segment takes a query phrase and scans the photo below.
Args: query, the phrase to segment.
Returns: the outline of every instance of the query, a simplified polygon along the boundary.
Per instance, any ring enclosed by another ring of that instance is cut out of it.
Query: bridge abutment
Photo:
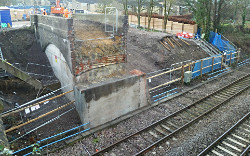
[[[127,58],[126,49],[126,36],[128,29],[128,23],[126,15],[117,17],[101,15],[88,15],[80,14],[73,16],[73,19],[65,19],[60,17],[36,15],[32,17],[32,24],[42,48],[46,48],[46,53],[55,74],[63,86],[71,85],[65,89],[69,90],[74,89],[74,94],[70,95],[69,99],[76,101],[76,108],[82,123],[90,123],[92,129],[102,125],[109,125],[106,123],[113,123],[126,115],[143,107],[150,105],[146,77],[145,73],[136,70],[131,73],[125,70]]]

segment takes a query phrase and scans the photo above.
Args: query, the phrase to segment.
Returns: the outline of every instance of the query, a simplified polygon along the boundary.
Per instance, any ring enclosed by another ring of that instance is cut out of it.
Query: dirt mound
[[[7,61],[13,64],[16,63],[20,63],[21,67],[25,68],[28,62],[29,63],[36,63],[45,65],[49,65],[49,63],[45,53],[44,53],[39,44],[36,40],[34,32],[31,29],[27,28],[22,28],[18,29],[5,31],[0,32],[0,48],[1,46],[4,59],[7,59]]]
[[[146,73],[150,72],[164,68],[170,68],[171,64],[172,64],[188,60],[198,60],[202,58],[209,57],[201,48],[191,41],[186,41],[190,44],[189,46],[180,40],[176,39],[182,44],[183,47],[179,47],[175,44],[175,48],[171,48],[170,47],[171,51],[168,50],[161,44],[159,42],[162,38],[166,36],[170,36],[169,34],[158,32],[152,32],[142,31],[134,28],[130,28],[128,33],[127,40],[127,53],[128,55],[126,69],[130,71],[130,70],[137,69],[142,71]]]

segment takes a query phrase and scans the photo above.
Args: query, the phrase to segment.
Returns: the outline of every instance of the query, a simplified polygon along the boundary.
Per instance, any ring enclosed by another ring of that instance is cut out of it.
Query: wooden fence
[[[166,32],[174,34],[182,32],[185,32],[195,34],[197,31],[197,24],[191,25],[193,24],[187,24],[170,21],[167,21],[166,28]],[[150,29],[152,29],[162,31],[164,30],[164,20],[162,19],[156,18],[152,18],[150,24]],[[142,16],[140,16],[140,25],[143,27],[147,28],[148,26],[148,17]],[[132,25],[138,25],[138,20],[137,16],[133,15],[129,15],[129,24]]]
[[[181,77],[179,77],[173,80],[171,80],[165,83],[149,89],[149,91],[151,91],[159,88],[165,86],[172,84],[176,82],[181,82],[182,86],[184,82],[184,75],[185,71],[191,71],[192,69],[192,65],[197,64],[195,63],[200,63],[200,69],[192,72],[195,73],[200,72],[199,76],[202,78],[204,74],[203,71],[204,70],[208,68],[211,68],[211,72],[215,72],[213,71],[219,68],[213,68],[217,65],[221,64],[220,67],[221,70],[223,67],[223,63],[230,65],[234,62],[239,62],[240,54],[240,50],[236,51],[238,52],[232,52],[225,55],[221,55],[212,57],[206,58],[183,65],[174,69],[171,69],[167,71],[151,76],[146,79],[151,81],[151,79],[152,79],[160,76],[166,74],[176,71],[181,71]],[[203,66],[203,62],[210,59],[212,59],[212,63],[206,66]],[[218,62],[215,62],[215,59],[218,58],[222,61]]]

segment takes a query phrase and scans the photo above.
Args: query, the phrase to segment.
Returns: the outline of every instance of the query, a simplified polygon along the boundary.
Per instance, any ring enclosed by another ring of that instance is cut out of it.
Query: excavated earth
[[[187,41],[190,45],[187,45],[180,40],[176,38],[177,41],[182,44],[182,47],[178,47],[175,43],[175,48],[171,48],[170,47],[171,51],[168,50],[161,44],[159,42],[163,37],[172,36],[168,34],[159,32],[153,32],[141,31],[134,28],[130,28],[128,33],[127,40],[127,47],[128,61],[126,65],[128,70],[138,69],[146,73],[152,72],[158,70],[165,68],[170,68],[172,64],[178,63],[183,61],[192,60],[194,61],[197,60],[208,57],[209,55],[205,53],[202,49],[193,42]]]
[[[72,145],[66,147],[61,144],[56,146],[57,150],[51,148],[46,152],[55,151],[49,155],[86,155],[95,153],[95,151],[106,147],[122,138],[131,134],[176,111],[190,104],[195,100],[199,99],[217,89],[224,86],[237,79],[249,73],[250,66],[248,65],[223,76],[188,92],[181,96],[176,97],[148,110],[142,112],[134,116],[108,128],[96,132],[91,135],[84,138]],[[247,112],[249,111],[249,90],[248,90],[230,101],[215,112],[210,114],[200,122],[174,138],[175,142],[170,144],[167,142],[155,150],[149,152],[148,155],[176,155],[177,151],[181,155],[194,155],[199,153],[205,146],[209,144],[230,127]],[[128,35],[127,51],[128,57],[127,69],[138,69],[144,72],[149,72],[163,68],[154,64],[157,62],[165,62],[167,67],[174,63],[190,59],[196,60],[208,56],[201,49],[192,43],[184,48],[182,48],[188,51],[184,54],[178,53],[180,49],[172,49],[171,52],[167,50],[157,41],[166,36],[166,34],[160,33],[152,33],[130,29]],[[121,153],[121,155],[127,155],[131,152],[131,149],[124,149],[127,153]],[[189,86],[184,86],[183,91],[191,87]],[[164,61],[166,57],[169,61]],[[189,52],[187,48],[191,48]],[[165,57],[164,54],[169,54]],[[202,82],[203,80],[198,81]]]
[[[189,92],[183,96],[177,97],[151,109],[138,114],[113,126],[94,133],[90,135],[70,146],[66,146],[64,141],[45,150],[54,151],[49,155],[85,155],[89,152],[93,154],[96,150],[108,146],[121,138],[130,134],[160,119],[165,116],[174,112],[191,103],[194,99],[198,99],[215,90],[246,74],[249,70],[249,66],[238,70],[223,77],[213,81]],[[140,70],[146,73],[165,68],[169,68],[174,63],[189,60],[197,60],[208,56],[204,51],[192,42],[187,42],[192,45],[189,46],[179,40],[183,47],[176,47],[170,51],[163,47],[158,41],[167,35],[166,33],[140,31],[132,28],[130,28],[128,33],[127,44],[127,52],[128,56],[126,68],[129,71],[136,69]],[[160,153],[155,154],[155,151],[151,151],[150,155],[157,154],[155,155],[173,154],[177,152],[183,152],[179,155],[193,155],[191,151],[195,151],[196,154],[203,149],[197,146],[202,142],[204,146],[210,143],[225,130],[242,116],[245,112],[249,111],[249,90],[248,90],[228,103],[225,107],[218,110],[221,114],[212,113],[206,121],[203,121],[190,130],[187,129],[187,133],[176,136],[177,140],[174,144],[164,144],[161,149],[165,149]],[[80,120],[75,109],[63,116],[55,122],[53,122],[35,131],[38,140],[72,128],[80,124]],[[32,89],[28,89],[29,92],[18,93],[16,97],[21,97],[20,103],[25,102],[24,97],[31,94],[30,98],[35,97],[36,93]],[[8,42],[1,39],[1,43],[6,43],[2,50],[6,51],[6,46],[10,53],[8,58],[13,58],[10,54],[21,55],[16,51],[11,51],[11,44],[12,40]],[[24,64],[31,61],[38,62],[40,58],[39,53],[43,51],[39,49],[34,54],[35,58],[28,57],[24,62]],[[58,107],[68,101],[63,96],[62,98],[52,101],[54,107]],[[37,50],[31,48],[37,48],[34,41],[25,48],[20,49],[28,49],[29,54],[26,55],[31,57],[30,53]],[[11,99],[15,90],[12,90],[7,93],[13,94],[8,98]],[[57,116],[68,109],[64,109],[57,113]],[[21,140],[20,144],[24,144],[25,140]],[[184,86],[184,90],[189,88],[189,86]],[[11,62],[15,62],[15,60],[7,59]],[[4,88],[1,92],[7,92]],[[37,124],[45,122],[41,120]],[[234,104],[230,102],[237,102],[237,105]],[[32,35],[29,35],[34,39],[36,38]],[[58,148],[62,150],[53,150]],[[207,124],[210,126],[203,127]],[[33,33],[29,29],[29,33]],[[19,47],[23,45],[15,45]],[[230,112],[227,114],[227,109]],[[48,61],[45,59],[41,61]],[[46,64],[48,62],[41,62]],[[28,36],[24,41],[28,39]]]

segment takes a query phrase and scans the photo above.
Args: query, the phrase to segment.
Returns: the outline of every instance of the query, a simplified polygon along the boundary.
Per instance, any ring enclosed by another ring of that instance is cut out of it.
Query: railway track
[[[249,154],[250,146],[250,112],[249,112],[232,127],[216,140],[198,155],[199,156],[222,156],[226,155],[237,156],[247,156],[245,155]]]
[[[173,136],[189,127],[191,127],[194,123],[198,123],[202,118],[222,105],[231,99],[245,90],[249,88],[250,84],[250,74],[247,75],[212,93],[204,97],[176,112],[167,116],[143,129],[138,131],[133,134],[126,137],[122,139],[117,142],[110,145],[93,154],[94,156],[101,155],[143,155],[150,151],[162,143],[173,138]]]

